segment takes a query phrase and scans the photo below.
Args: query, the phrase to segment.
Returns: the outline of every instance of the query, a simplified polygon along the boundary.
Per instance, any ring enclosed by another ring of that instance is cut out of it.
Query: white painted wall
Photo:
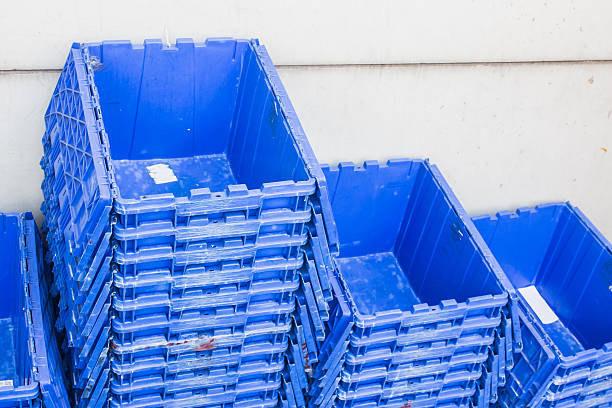
[[[503,1],[479,0],[320,0],[305,1],[285,0],[164,0],[88,0],[30,1],[10,1],[11,7],[0,12],[0,69],[60,68],[69,45],[74,41],[98,41],[102,39],[128,39],[159,38],[192,37],[201,38],[216,36],[258,37],[265,41],[277,64],[314,64],[505,61],[521,61],[607,59],[612,52],[612,2],[604,0],[525,0]]]
[[[223,36],[258,37],[266,44],[275,63],[286,65],[279,70],[318,157],[324,162],[402,157],[429,157],[438,164],[469,212],[475,214],[554,200],[571,200],[585,211],[607,236],[612,237],[612,87],[612,51],[612,3],[604,0],[580,1],[575,0],[494,2],[483,0],[449,0],[297,2],[276,0],[244,1],[88,1],[67,0],[52,2],[17,2],[0,12],[0,208],[4,210],[38,210],[41,201],[39,160],[44,111],[64,59],[71,42],[107,39],[127,39]],[[398,67],[379,65],[409,63]],[[603,60],[599,62],[553,62]]]
[[[321,162],[336,162],[340,159],[362,160],[398,157],[428,157],[438,165],[468,211],[475,215],[547,201],[573,201],[612,239],[612,89],[612,63],[518,64],[354,68],[284,69],[280,74]]]

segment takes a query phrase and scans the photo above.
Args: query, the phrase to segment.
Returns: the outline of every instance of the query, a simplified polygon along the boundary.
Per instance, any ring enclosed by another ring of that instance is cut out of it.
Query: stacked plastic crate
[[[612,326],[609,312],[612,308],[612,246],[585,216],[580,210],[568,203],[555,203],[473,218],[474,222],[519,294],[519,320],[524,347],[516,357],[516,364],[509,373],[507,384],[500,392],[499,406],[506,408],[519,407],[612,407]]]
[[[148,40],[142,46],[123,41],[73,45],[47,111],[42,164],[45,173],[43,210],[49,231],[48,242],[53,255],[55,288],[62,299],[58,325],[64,329],[75,403],[80,407],[120,406],[143,407],[230,405],[237,406],[276,406],[298,286],[308,284],[297,270],[311,267],[304,254],[330,268],[329,247],[334,252],[337,240],[322,173],[265,49],[257,41],[214,39],[201,43],[179,39],[174,47]],[[325,306],[331,294],[317,291],[318,300]]]
[[[0,214],[0,274],[3,284],[0,299],[0,407],[43,407],[66,408],[70,407],[64,381],[62,363],[52,324],[53,306],[49,297],[42,256],[42,248],[35,222],[30,212],[25,214]]]
[[[334,298],[330,322],[320,325],[313,307],[310,324],[315,328],[321,326],[326,339],[317,343],[317,364],[310,374],[297,371],[289,374],[286,389],[288,406],[335,407],[451,407],[488,406],[496,400],[498,381],[511,364],[514,342],[520,343],[520,335],[512,324],[511,316],[516,312],[516,293],[436,167],[420,160],[394,160],[385,164],[366,162],[363,167],[344,162],[337,167],[323,167],[339,235],[339,255],[334,258],[336,277],[330,280],[339,284]],[[300,398],[300,385],[305,377],[308,384],[302,386],[306,397]]]

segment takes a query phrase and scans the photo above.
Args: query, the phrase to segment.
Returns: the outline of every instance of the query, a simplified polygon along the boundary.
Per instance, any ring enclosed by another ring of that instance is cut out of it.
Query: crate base
[[[373,314],[380,310],[398,309],[410,310],[413,305],[421,303],[414,291],[404,271],[393,253],[387,252],[344,258],[337,258],[337,264],[341,274],[347,283],[360,312],[366,314]]]
[[[113,160],[116,182],[121,193],[121,197],[125,199],[138,199],[143,196],[167,193],[171,193],[178,197],[189,196],[190,189],[208,188],[212,191],[224,191],[226,186],[236,184],[230,163],[225,154],[213,154],[178,158],[139,160]]]

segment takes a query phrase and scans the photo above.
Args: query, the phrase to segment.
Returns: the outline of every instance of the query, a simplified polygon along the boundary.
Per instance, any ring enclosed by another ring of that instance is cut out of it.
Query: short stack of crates
[[[0,214],[0,275],[2,283],[0,291],[0,407],[33,408],[70,408],[63,375],[62,363],[53,328],[53,306],[48,295],[49,289],[46,282],[42,257],[42,248],[35,222],[30,212],[22,214]]]
[[[436,167],[423,160],[394,160],[384,164],[369,161],[360,166],[343,162],[337,167],[323,166],[339,237],[339,255],[334,258],[335,274],[331,281],[338,283],[340,293],[334,293],[329,322],[322,327],[325,339],[319,338],[317,364],[312,373],[288,372],[285,387],[288,406],[329,407],[486,407],[496,401],[499,381],[512,363],[512,351],[521,339],[510,319],[516,311],[516,293]],[[305,377],[308,381],[301,400],[298,384],[302,384]],[[321,326],[313,312],[311,318],[313,327]]]
[[[42,166],[45,173],[43,207],[54,266],[54,288],[61,298],[58,324],[65,332],[66,363],[71,369],[72,397],[77,407],[193,407],[197,406],[272,407],[277,406],[286,349],[292,341],[290,334],[298,287],[303,284],[310,258],[331,270],[330,251],[337,250],[337,239],[323,175],[264,47],[254,40],[211,39],[202,44],[180,39],[172,47],[155,40],[137,46],[125,41],[73,45],[47,111]],[[331,296],[328,289],[316,293],[323,312]]]
[[[507,384],[500,392],[499,406],[504,408],[523,407],[599,407],[612,407],[612,325],[610,315],[612,308],[612,246],[580,211],[568,203],[554,203],[490,216],[474,217],[475,224],[519,294],[519,319],[524,349],[515,358],[515,365],[509,374]]]

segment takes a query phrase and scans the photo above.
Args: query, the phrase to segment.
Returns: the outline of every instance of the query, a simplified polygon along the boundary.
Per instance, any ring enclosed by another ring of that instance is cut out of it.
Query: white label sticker
[[[152,165],[146,167],[149,173],[150,177],[154,180],[155,184],[161,184],[178,181],[178,180],[170,167],[166,164],[158,164]]]
[[[13,380],[0,380],[0,387],[13,387]]]
[[[559,320],[558,317],[538,291],[534,285],[518,289],[520,293],[532,309],[543,324],[550,324],[555,322]]]

